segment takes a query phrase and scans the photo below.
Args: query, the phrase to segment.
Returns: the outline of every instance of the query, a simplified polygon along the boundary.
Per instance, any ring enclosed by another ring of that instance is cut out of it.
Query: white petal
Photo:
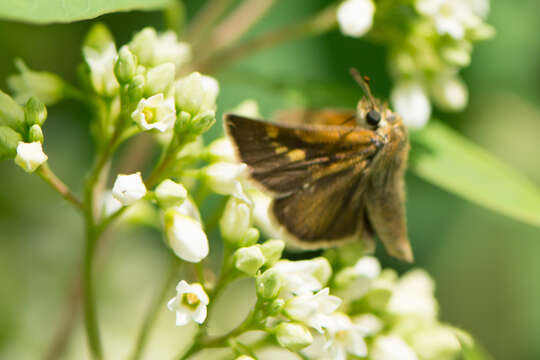
[[[373,18],[375,11],[375,6],[371,0],[347,0],[338,7],[337,14],[338,23],[343,34],[354,37],[360,37],[366,33],[371,29],[373,22]]]
[[[190,292],[196,295],[199,300],[201,304],[206,305],[209,303],[209,299],[201,284],[197,283],[195,283],[191,285]]]
[[[114,197],[124,205],[129,205],[140,199],[144,197],[146,193],[146,188],[142,180],[140,172],[138,172],[133,174],[127,175],[122,174],[118,175],[113,186],[112,193]]]
[[[191,320],[189,314],[186,312],[181,311],[177,311],[176,314],[176,325],[178,326],[182,326],[188,324],[190,321]]]
[[[200,223],[196,220],[188,216],[177,213],[174,217],[172,225],[167,230],[168,241],[170,246],[178,257],[190,262],[199,262],[208,255],[209,250],[207,237]]]
[[[358,260],[354,267],[355,272],[357,275],[367,277],[365,278],[373,279],[379,276],[381,270],[381,266],[377,258],[370,256],[365,256]]]
[[[394,87],[391,94],[391,98],[395,111],[402,117],[405,124],[412,128],[422,128],[427,122],[431,114],[431,105],[424,89],[418,82],[412,81],[402,81]]]
[[[390,335],[392,336],[381,336],[375,339],[374,343],[371,349],[370,356],[372,360],[418,360],[417,356],[411,348],[400,338],[396,336]]]
[[[21,167],[27,172],[33,172],[40,166],[48,159],[47,155],[43,151],[41,142],[35,142],[29,143],[19,142],[16,150],[17,154],[15,158],[15,163]]]
[[[176,291],[180,294],[186,293],[190,292],[191,288],[191,287],[185,280],[181,280],[177,285],[176,287]]]
[[[200,304],[192,315],[193,320],[198,323],[201,324],[205,321],[207,314],[207,309],[206,305]]]

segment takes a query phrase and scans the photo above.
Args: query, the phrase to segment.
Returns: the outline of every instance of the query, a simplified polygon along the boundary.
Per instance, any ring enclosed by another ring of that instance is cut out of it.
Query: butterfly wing
[[[324,243],[356,236],[363,228],[363,217],[362,195],[367,184],[368,170],[371,161],[378,151],[381,143],[378,134],[368,129],[355,127],[331,126],[319,124],[287,125],[278,125],[233,115],[225,115],[226,130],[236,145],[240,159],[249,166],[251,176],[255,181],[274,194],[272,213],[276,220],[283,225],[291,236],[301,242],[303,246],[321,247]]]
[[[276,113],[273,118],[274,121],[281,124],[315,124],[341,126],[347,126],[352,127],[356,126],[356,119],[357,113],[355,110],[347,109],[318,109],[314,110],[304,109],[292,109],[288,110],[283,110]]]

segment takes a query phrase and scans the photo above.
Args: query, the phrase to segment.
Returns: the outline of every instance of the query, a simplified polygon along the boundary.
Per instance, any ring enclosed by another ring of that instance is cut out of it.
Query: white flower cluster
[[[397,11],[388,16],[383,12],[402,5],[397,0],[395,6],[387,5],[378,13],[373,0],[346,0],[338,7],[337,18],[342,33],[348,36],[358,37],[368,35],[371,30],[379,35],[374,39],[387,45],[389,49],[390,71],[396,82],[390,97],[394,108],[403,118],[406,124],[412,128],[422,128],[431,116],[431,107],[430,98],[443,111],[460,111],[467,105],[468,97],[467,89],[463,81],[459,78],[458,73],[461,68],[469,65],[474,42],[493,37],[493,29],[484,22],[489,9],[489,0],[413,0],[410,11],[416,14],[413,18],[405,11],[401,12],[405,18],[396,20]]]

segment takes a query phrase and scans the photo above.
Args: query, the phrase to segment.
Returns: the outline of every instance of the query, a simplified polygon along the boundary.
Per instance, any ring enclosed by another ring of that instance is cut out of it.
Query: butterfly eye
[[[372,110],[368,112],[366,116],[366,122],[370,125],[374,126],[378,125],[381,119],[381,117],[380,113],[374,110]]]

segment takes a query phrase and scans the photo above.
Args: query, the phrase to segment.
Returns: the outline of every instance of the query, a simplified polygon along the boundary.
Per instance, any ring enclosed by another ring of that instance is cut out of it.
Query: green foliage
[[[431,121],[422,131],[412,134],[412,148],[410,168],[414,173],[424,179],[475,203],[532,225],[540,226],[540,190],[533,184],[510,167],[503,164],[484,150],[439,121]]]
[[[164,8],[167,4],[169,0],[95,0],[91,1],[71,0],[67,1],[63,0],[50,0],[46,1],[34,0],[18,0],[16,1],[4,1],[0,2],[0,18],[5,19],[22,21],[36,23],[70,22],[79,20],[90,19],[105,14],[120,11],[143,10],[153,10]]]

